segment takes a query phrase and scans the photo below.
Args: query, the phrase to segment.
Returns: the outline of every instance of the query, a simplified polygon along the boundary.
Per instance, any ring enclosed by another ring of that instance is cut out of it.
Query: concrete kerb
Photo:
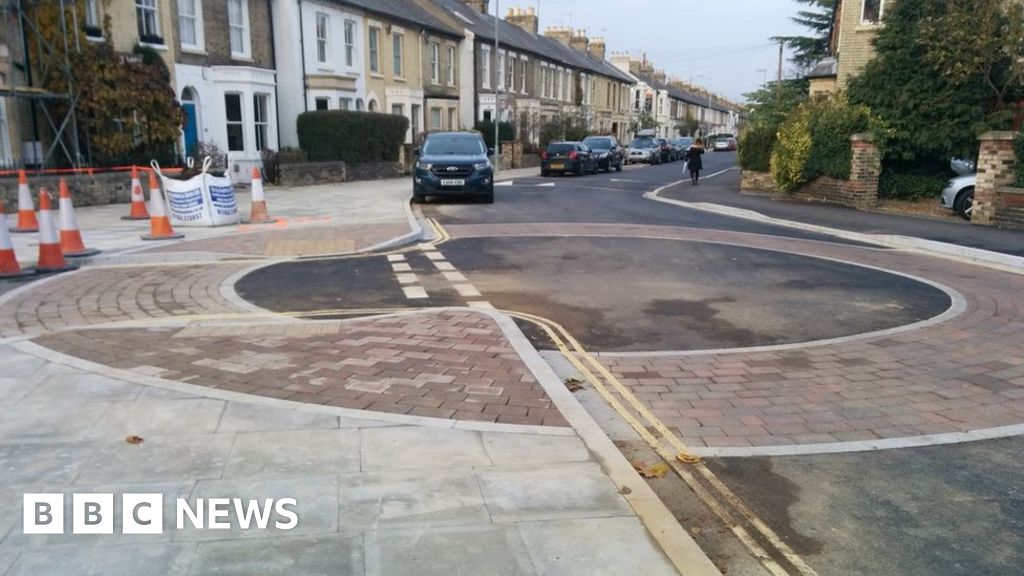
[[[492,318],[501,328],[506,337],[568,422],[584,442],[660,546],[679,572],[688,576],[721,576],[721,573],[686,531],[581,404],[576,399],[511,318],[499,311],[486,309],[472,309]]]
[[[721,215],[739,218],[816,233],[824,234],[853,241],[916,252],[986,266],[1000,270],[1019,274],[1024,273],[1024,257],[1019,257],[947,243],[900,235],[867,234],[848,231],[829,227],[770,217],[754,211],[705,202],[695,203],[660,197],[660,193],[686,182],[681,180],[670,183],[644,195],[646,199],[673,205]],[[709,179],[736,169],[731,168],[705,177]]]

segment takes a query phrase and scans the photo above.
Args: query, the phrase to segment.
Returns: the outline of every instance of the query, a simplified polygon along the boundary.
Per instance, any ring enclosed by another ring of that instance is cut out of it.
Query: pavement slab
[[[198,544],[189,574],[193,576],[221,575],[226,576],[251,576],[257,574],[265,576],[361,576],[364,572],[362,534],[331,534],[318,536],[286,538],[270,541],[240,540],[204,542]]]

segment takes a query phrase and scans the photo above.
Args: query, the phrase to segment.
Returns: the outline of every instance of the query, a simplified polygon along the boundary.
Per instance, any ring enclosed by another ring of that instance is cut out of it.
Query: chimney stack
[[[489,0],[464,0],[466,4],[475,10],[481,13],[486,14],[488,13],[489,5]]]
[[[664,70],[656,70],[653,75],[654,80],[662,84],[666,83],[666,74]]]
[[[530,7],[525,10],[518,8],[510,8],[505,19],[508,22],[516,26],[533,35],[537,35],[539,31],[539,19],[534,8]]]
[[[590,41],[589,50],[590,55],[599,60],[605,60],[606,50],[606,45],[603,38],[595,38]]]
[[[571,28],[561,27],[550,27],[545,30],[544,34],[546,37],[554,39],[567,46],[570,46],[573,36],[573,32]]]
[[[589,41],[585,30],[580,30],[573,33],[570,40],[570,47],[578,51],[585,53],[589,53]]]

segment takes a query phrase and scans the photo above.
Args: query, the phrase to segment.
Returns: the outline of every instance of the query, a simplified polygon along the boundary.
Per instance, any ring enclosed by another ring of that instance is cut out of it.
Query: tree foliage
[[[781,86],[781,91],[776,89],[778,84],[772,81],[753,92],[744,95],[747,101],[750,112],[749,120],[752,125],[779,126],[788,113],[808,99],[809,83],[805,78],[800,79],[784,79]]]
[[[642,109],[641,111],[635,112],[631,121],[631,131],[634,133],[647,129],[657,128],[660,125],[650,111],[646,109]]]
[[[823,58],[829,55],[830,49],[831,32],[838,0],[797,0],[803,4],[808,5],[809,9],[800,11],[791,20],[805,28],[809,31],[810,35],[804,36],[788,36],[774,37],[773,40],[782,42],[793,51],[792,62],[802,68],[807,68]]]
[[[697,133],[697,132],[700,127],[700,122],[695,118],[693,116],[689,109],[688,109],[685,117],[679,119],[674,127],[679,135],[691,136]]]
[[[866,105],[885,122],[891,131],[886,160],[907,163],[947,162],[951,156],[973,156],[977,149],[976,135],[988,129],[1009,127],[1006,114],[994,114],[996,107],[984,80],[976,74],[964,75],[959,82],[953,82],[936,66],[928,46],[921,40],[926,23],[946,16],[948,0],[917,0],[912,2],[900,1],[887,6],[885,23],[875,39],[877,55],[865,68],[863,72],[849,82],[848,91],[851,103]]]
[[[31,4],[40,25],[41,36],[56,50],[39,49],[33,46],[33,62],[39,70],[46,70],[41,80],[44,88],[52,92],[68,92],[69,75],[76,95],[76,116],[80,132],[87,135],[91,149],[96,156],[111,158],[137,154],[143,157],[173,145],[178,139],[184,116],[170,84],[170,73],[159,55],[151,49],[137,47],[133,54],[118,53],[109,42],[81,41],[69,51],[70,66],[64,70],[63,36],[60,30],[60,5],[55,3]],[[75,22],[70,11],[77,8],[73,3],[67,6],[66,21]],[[85,22],[84,14],[77,14],[77,22]],[[112,38],[108,19],[106,38]],[[82,10],[85,4],[78,2],[77,9]]]
[[[969,83],[977,79],[982,80],[992,93],[998,109],[1002,109],[1008,93],[1019,88],[1024,72],[1024,0],[946,0],[945,12],[929,16],[922,24],[920,34],[921,42],[927,49],[927,60],[949,81],[957,85]]]
[[[585,112],[581,111],[575,113],[562,113],[554,116],[540,126],[540,145],[545,148],[550,143],[556,141],[581,141],[590,134],[590,125]]]

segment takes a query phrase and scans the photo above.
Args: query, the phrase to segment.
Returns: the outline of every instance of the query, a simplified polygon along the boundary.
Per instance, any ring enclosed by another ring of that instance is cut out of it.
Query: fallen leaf
[[[135,435],[130,435],[125,438],[126,442],[133,445],[137,445],[142,443],[145,441],[142,437]]]
[[[669,470],[668,464],[661,462],[649,465],[641,461],[635,461],[631,463],[635,469],[645,478],[660,478],[665,476]]]
[[[628,495],[632,493],[632,489],[627,486],[623,486],[619,491],[619,494],[624,495]]]
[[[581,380],[574,378],[569,378],[564,380],[564,383],[570,392],[574,392],[584,389],[583,383]]]
[[[690,532],[695,536],[700,534],[702,530],[702,528],[694,526],[696,527],[690,527]]]

